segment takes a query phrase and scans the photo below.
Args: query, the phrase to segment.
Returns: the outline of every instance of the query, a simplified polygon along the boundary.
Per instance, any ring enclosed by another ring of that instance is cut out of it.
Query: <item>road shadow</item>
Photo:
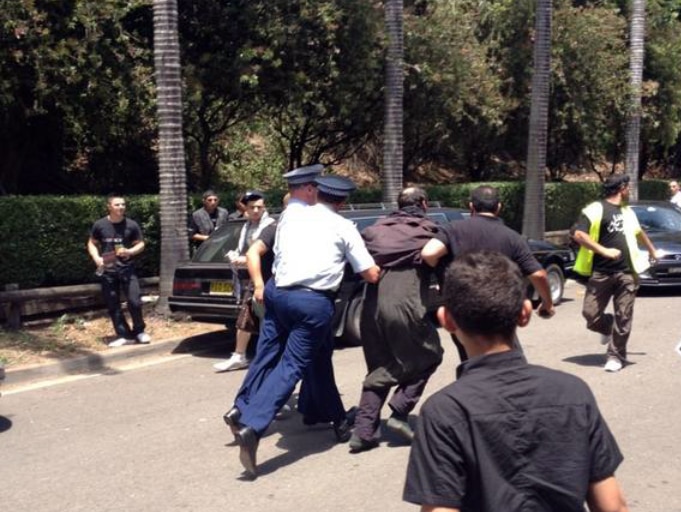
[[[338,445],[331,422],[312,425],[305,425],[302,420],[302,415],[297,412],[297,394],[294,394],[286,404],[291,410],[277,416],[263,436],[263,439],[275,434],[280,434],[275,446],[286,451],[268,459],[260,460],[257,469],[258,477],[263,477],[271,474],[284,467],[292,465],[308,456],[315,455],[330,450]],[[380,443],[388,447],[408,447],[409,443],[386,427],[386,420],[383,419],[380,428],[381,436]],[[243,473],[238,480],[249,481],[253,479]],[[414,428],[416,416],[409,416],[409,424]],[[348,444],[346,443],[342,446],[349,452]],[[231,443],[226,446],[234,446],[236,443]]]
[[[582,366],[593,367],[599,367],[605,365],[605,356],[602,352],[598,354],[587,354],[572,356],[563,359],[562,361],[575,364]]]
[[[9,418],[0,415],[0,433],[7,431],[11,429],[13,424],[11,420]]]
[[[599,367],[604,365],[606,361],[606,357],[605,353],[600,353],[598,354],[587,354],[572,356],[562,359],[562,361],[588,367]],[[628,352],[627,356],[628,360],[626,364],[627,366],[637,364],[628,359],[632,356],[644,356],[648,354],[645,352]]]
[[[231,329],[223,329],[225,330],[213,331],[188,337],[183,340],[173,349],[172,354],[190,354],[196,357],[210,358],[225,357],[234,350],[235,344],[235,332]],[[253,339],[250,344],[254,345]]]

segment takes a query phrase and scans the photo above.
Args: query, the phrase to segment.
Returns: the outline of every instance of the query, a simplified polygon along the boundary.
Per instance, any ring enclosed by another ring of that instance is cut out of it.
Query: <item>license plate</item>
[[[668,273],[671,274],[681,274],[681,267],[672,267],[668,268]]]
[[[225,281],[211,281],[210,286],[209,293],[212,295],[233,295],[233,283]]]

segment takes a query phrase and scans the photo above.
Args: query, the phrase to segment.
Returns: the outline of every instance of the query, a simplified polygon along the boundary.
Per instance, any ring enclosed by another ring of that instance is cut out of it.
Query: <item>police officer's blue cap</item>
[[[318,176],[315,180],[318,186],[318,191],[339,198],[346,198],[356,189],[356,185],[348,178],[342,176],[332,175],[327,175],[323,176]]]
[[[287,181],[288,185],[301,185],[314,182],[316,177],[323,172],[324,166],[320,164],[311,165],[297,168],[284,174],[283,176]]]

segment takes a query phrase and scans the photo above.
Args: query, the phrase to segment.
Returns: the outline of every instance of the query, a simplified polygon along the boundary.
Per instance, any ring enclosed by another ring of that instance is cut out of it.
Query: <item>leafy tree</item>
[[[280,150],[289,158],[287,167],[292,168],[302,164],[323,160],[330,164],[339,162],[355,152],[366,140],[380,116],[381,68],[377,13],[371,5],[361,0],[348,0],[341,2],[326,0],[274,0],[267,3],[266,18],[261,20],[259,27],[263,39],[270,43],[260,51],[259,69],[257,75],[261,97],[267,102],[266,110],[272,128],[279,138]]]
[[[405,86],[405,160],[407,177],[419,180],[418,168],[439,166],[465,170],[473,180],[487,178],[494,155],[500,148],[498,144],[505,129],[504,122],[515,103],[503,95],[504,83],[498,71],[500,64],[492,55],[492,47],[477,34],[478,22],[482,14],[479,3],[471,1],[451,3],[445,0],[431,1],[427,7],[408,11],[405,22],[406,79]]]
[[[189,180],[191,188],[203,190],[216,186],[221,167],[233,160],[231,153],[232,139],[229,135],[231,129],[251,121],[262,108],[262,102],[258,94],[259,51],[268,44],[260,38],[258,27],[267,6],[264,2],[237,0],[218,2],[211,0],[180,0],[178,4],[184,82],[186,86],[185,114],[189,161]]]
[[[577,168],[600,172],[606,164],[621,161],[624,149],[624,129],[626,120],[627,70],[628,63],[626,47],[626,21],[611,7],[573,7],[570,2],[555,2],[552,49],[552,77],[549,144],[548,165],[554,178],[559,178],[565,170]]]
[[[141,2],[79,2],[72,0],[54,2],[4,1],[0,6],[0,70],[0,140],[4,151],[0,166],[0,187],[6,192],[20,192],[27,188],[35,192],[75,192],[81,190],[102,191],[128,184],[129,173],[136,173],[133,192],[154,188],[153,173],[148,168],[153,127],[149,101],[151,91],[149,51],[139,48],[137,38],[126,26],[128,19],[144,8]],[[109,165],[107,160],[113,156],[118,165]]]

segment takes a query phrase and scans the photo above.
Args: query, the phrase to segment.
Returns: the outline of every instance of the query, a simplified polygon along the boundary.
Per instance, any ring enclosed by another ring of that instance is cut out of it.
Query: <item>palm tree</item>
[[[161,235],[161,252],[158,312],[168,313],[167,300],[172,291],[173,272],[178,261],[188,258],[187,209],[187,191],[182,116],[182,109],[177,0],[153,0],[154,36],[154,53],[159,133],[159,192]]]
[[[548,125],[548,112],[550,85],[550,64],[552,20],[552,0],[538,0],[535,24],[535,36],[533,53],[534,69],[532,80],[531,106],[527,158],[526,183],[522,231],[525,236],[538,239],[543,238],[545,227],[545,209],[544,194]]]
[[[385,0],[385,21],[389,41],[387,55],[386,72],[385,109],[383,153],[383,172],[382,189],[383,201],[392,203],[396,202],[403,183],[403,107],[404,82],[403,63],[404,58],[403,11],[403,0]]]
[[[631,200],[635,202],[638,198],[639,156],[640,128],[642,111],[641,104],[641,91],[644,57],[646,0],[632,0],[632,8],[630,30],[630,95],[626,136],[626,158],[625,171],[630,176],[631,193]]]

